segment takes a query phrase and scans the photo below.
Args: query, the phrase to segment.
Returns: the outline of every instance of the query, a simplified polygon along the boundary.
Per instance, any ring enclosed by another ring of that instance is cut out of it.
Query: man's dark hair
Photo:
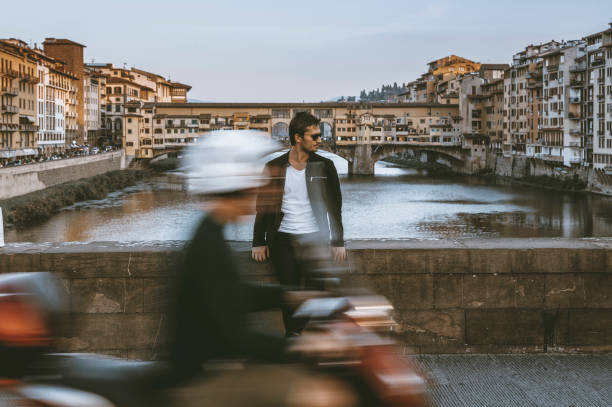
[[[296,142],[295,137],[296,134],[303,137],[305,132],[307,128],[313,125],[319,125],[320,119],[311,114],[307,112],[298,112],[292,119],[289,126],[289,136],[291,145],[295,145]]]

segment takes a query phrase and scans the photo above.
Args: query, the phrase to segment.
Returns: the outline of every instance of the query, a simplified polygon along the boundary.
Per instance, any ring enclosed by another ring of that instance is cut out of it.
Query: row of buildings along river
[[[255,129],[265,131],[276,138],[286,138],[290,118],[298,111],[309,111],[322,119],[324,135],[338,145],[346,144],[409,143],[460,147],[480,145],[501,155],[532,157],[558,166],[587,167],[612,173],[612,23],[608,29],[570,41],[556,41],[530,46],[513,55],[511,64],[483,64],[453,55],[429,63],[427,72],[408,84],[408,90],[390,101],[378,102],[288,103],[188,103],[189,86],[137,68],[116,68],[111,63],[87,64],[83,62],[83,45],[64,39],[45,39],[42,50],[18,40],[0,40],[1,109],[0,126],[0,160],[6,161],[21,156],[36,155],[71,147],[77,144],[112,144],[125,148],[127,155],[139,158],[151,158],[166,150],[187,145],[209,131],[219,129]]]

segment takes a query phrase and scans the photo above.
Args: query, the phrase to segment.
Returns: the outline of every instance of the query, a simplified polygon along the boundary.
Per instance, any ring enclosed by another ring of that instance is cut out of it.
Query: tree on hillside
[[[365,101],[382,102],[387,101],[392,98],[392,97],[404,92],[407,90],[405,82],[400,87],[395,81],[392,85],[388,85],[384,84],[379,88],[370,91],[366,91],[365,89],[360,92],[360,100]]]

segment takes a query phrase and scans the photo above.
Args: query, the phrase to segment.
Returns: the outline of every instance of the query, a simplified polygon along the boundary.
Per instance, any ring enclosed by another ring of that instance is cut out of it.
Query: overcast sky
[[[100,2],[34,0],[30,2],[4,1],[0,10],[0,37],[17,37],[30,43],[41,43],[45,37],[67,38],[86,45],[85,58],[87,62],[111,62],[117,66],[127,65],[154,72],[191,85],[190,98],[206,101],[259,102],[291,102],[327,100],[342,95],[358,95],[361,89],[374,89],[385,83],[412,81],[426,70],[427,62],[451,54],[486,63],[509,63],[513,54],[529,44],[547,41],[576,39],[606,29],[612,15],[612,0],[548,1],[540,0],[486,1],[338,0],[312,1],[232,0],[208,1],[184,0],[108,0]]]

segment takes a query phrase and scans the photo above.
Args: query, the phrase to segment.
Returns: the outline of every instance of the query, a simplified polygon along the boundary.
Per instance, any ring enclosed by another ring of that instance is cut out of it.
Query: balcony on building
[[[582,87],[584,84],[584,80],[580,78],[570,79],[570,86],[573,87]]]
[[[579,128],[569,129],[569,134],[572,136],[578,136],[582,134],[581,128],[580,130]]]
[[[38,131],[38,127],[37,125],[29,124],[22,124],[21,123],[20,128],[21,131],[32,132]]]
[[[605,81],[605,77],[603,76],[599,76],[597,80],[597,81],[599,84],[603,84]]]
[[[19,89],[16,87],[3,87],[0,93],[0,94],[8,96],[17,96],[19,93]]]
[[[572,120],[581,120],[582,118],[582,114],[579,112],[568,112],[568,118]]]
[[[5,132],[13,132],[17,130],[18,129],[18,125],[11,123],[2,123],[4,124],[0,124],[0,131]]]
[[[7,105],[3,104],[2,106],[2,110],[4,113],[13,114],[17,114],[18,112],[18,108],[15,106]]]
[[[554,72],[558,70],[559,66],[558,64],[551,64],[546,67],[546,68],[548,72]]]
[[[543,82],[541,81],[530,81],[529,83],[528,81],[527,88],[529,89],[533,89],[542,88],[543,84]]]
[[[10,78],[18,78],[20,75],[19,71],[12,69],[8,69],[4,74]]]
[[[588,53],[589,52],[599,49],[601,47],[601,43],[597,42],[596,41],[595,43],[593,39],[588,39],[590,40],[588,41],[593,43],[588,44],[586,49]]]
[[[569,68],[569,71],[572,72],[581,72],[586,70],[586,63],[581,63],[573,65],[572,64]]]
[[[39,80],[38,76],[31,75],[27,74],[23,74],[20,79],[20,81],[28,82],[31,83],[36,84],[40,81]]]
[[[605,63],[605,60],[603,56],[597,56],[593,58],[591,65],[592,66],[594,67],[602,65]]]
[[[526,76],[527,79],[537,79],[542,77],[543,75],[542,71],[529,71],[531,72],[527,72],[525,76]]]
[[[569,99],[569,103],[574,104],[580,104],[582,102],[581,97],[577,96],[570,96]]]

